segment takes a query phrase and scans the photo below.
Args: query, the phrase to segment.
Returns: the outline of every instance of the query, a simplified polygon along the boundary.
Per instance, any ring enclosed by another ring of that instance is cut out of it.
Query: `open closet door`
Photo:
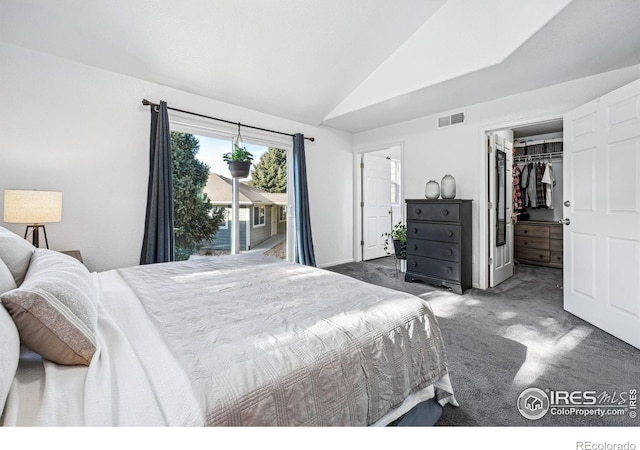
[[[572,111],[564,116],[565,147],[564,184],[565,203],[564,236],[564,309],[628,343],[640,349],[640,79]]]
[[[513,143],[494,133],[489,136],[488,144],[489,172],[489,200],[490,204],[489,213],[489,286],[493,287],[513,276],[513,225],[511,220],[512,206],[512,182],[513,178],[512,169],[512,144]]]

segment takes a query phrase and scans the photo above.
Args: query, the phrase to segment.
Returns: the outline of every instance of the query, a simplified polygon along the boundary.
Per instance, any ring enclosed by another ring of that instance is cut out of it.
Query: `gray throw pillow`
[[[18,329],[22,343],[48,360],[65,365],[89,365],[96,348],[97,312],[97,294],[89,272],[83,264],[70,256],[46,249],[36,249],[24,281],[20,287],[1,295],[0,299],[11,315]]]

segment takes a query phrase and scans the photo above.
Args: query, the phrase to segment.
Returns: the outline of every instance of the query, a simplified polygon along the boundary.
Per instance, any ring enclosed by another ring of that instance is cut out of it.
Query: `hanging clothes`
[[[524,209],[522,190],[520,185],[522,172],[517,164],[513,163],[512,169],[513,173],[513,187],[512,191],[513,211],[519,211]]]
[[[545,167],[544,163],[540,162],[535,164],[536,168],[536,203],[537,207],[542,207],[546,206],[544,194],[544,190],[542,182]]]
[[[553,209],[553,192],[555,185],[555,178],[553,174],[553,169],[550,161],[546,166],[546,168],[542,179],[542,183],[544,187],[545,195],[545,204],[549,209]]]
[[[531,162],[526,165],[526,184],[525,182],[526,190],[526,201],[525,206],[528,207],[535,208],[538,206],[537,201],[537,173],[536,175],[537,168],[537,164]]]

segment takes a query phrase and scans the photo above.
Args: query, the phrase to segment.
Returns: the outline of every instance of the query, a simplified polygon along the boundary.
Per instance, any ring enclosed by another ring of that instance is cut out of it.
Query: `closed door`
[[[384,157],[365,154],[362,158],[362,237],[362,260],[368,260],[387,256],[384,246],[384,233],[390,232],[392,216],[391,201],[391,177],[390,160]],[[393,252],[393,245],[390,245],[390,251]]]
[[[566,114],[564,118],[565,143],[564,147],[565,223],[563,236],[564,248],[564,309],[640,349],[640,79]]]

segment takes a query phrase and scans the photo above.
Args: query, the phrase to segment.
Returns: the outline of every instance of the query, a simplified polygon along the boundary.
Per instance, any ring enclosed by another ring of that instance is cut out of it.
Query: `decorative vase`
[[[440,187],[438,183],[434,180],[430,180],[426,185],[425,192],[425,197],[428,199],[437,199],[440,195]]]
[[[443,199],[454,199],[456,194],[456,185],[454,177],[448,174],[442,178],[441,183],[441,195]]]

